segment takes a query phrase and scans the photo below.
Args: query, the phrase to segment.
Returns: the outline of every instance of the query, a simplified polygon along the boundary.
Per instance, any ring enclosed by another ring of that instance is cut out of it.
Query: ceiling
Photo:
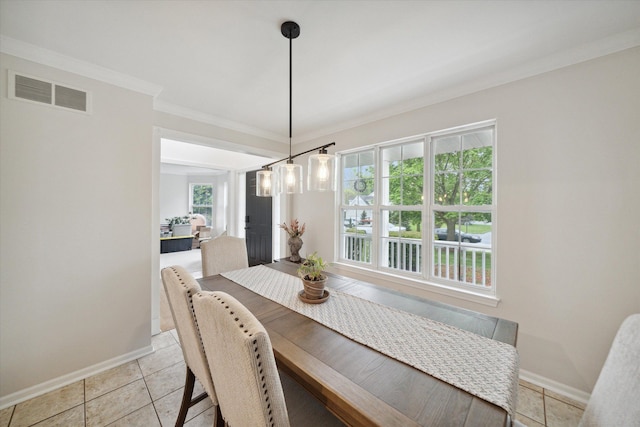
[[[1,50],[31,59],[38,56],[107,80],[136,82],[155,96],[154,109],[198,118],[224,127],[288,143],[289,41],[279,33],[281,22],[294,19],[301,27],[301,36],[293,41],[293,144],[299,142],[577,62],[640,45],[640,1],[240,1],[112,1],[0,0]]]
[[[161,137],[161,167],[160,172],[164,174],[181,175],[213,175],[222,174],[229,170],[251,170],[258,169],[264,164],[272,162],[269,158],[202,145],[182,142]]]

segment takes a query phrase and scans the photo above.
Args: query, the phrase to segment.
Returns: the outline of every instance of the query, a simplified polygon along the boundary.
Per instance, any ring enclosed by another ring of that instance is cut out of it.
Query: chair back
[[[208,239],[212,238],[212,227],[206,226],[197,226],[197,237],[201,240]]]
[[[203,276],[205,277],[248,267],[248,257],[245,239],[224,235],[201,243],[201,253]]]
[[[599,427],[610,426],[623,427],[640,425],[640,314],[634,314],[625,319],[617,332],[606,360],[594,388],[580,423],[580,427]]]
[[[180,266],[171,266],[163,269],[161,273],[163,283],[180,342],[186,364],[200,382],[215,405],[219,404],[213,384],[209,366],[204,350],[193,308],[193,302],[192,297],[202,289],[190,273]]]
[[[195,313],[198,319],[206,352],[215,352],[217,362],[209,364],[213,380],[215,384],[223,417],[229,426],[290,426],[284,395],[277,368],[270,339],[264,327],[249,310],[233,297],[223,292],[201,292],[193,297]]]
[[[200,214],[193,214],[190,219],[190,223],[192,227],[192,234],[194,234],[198,230],[198,226],[202,226],[206,225],[206,219],[204,215]]]

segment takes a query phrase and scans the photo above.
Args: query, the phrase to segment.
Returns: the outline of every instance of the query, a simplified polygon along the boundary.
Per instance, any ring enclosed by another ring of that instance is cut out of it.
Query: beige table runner
[[[478,335],[452,326],[376,303],[332,289],[330,298],[323,304],[306,304],[298,299],[297,294],[303,287],[299,278],[264,266],[257,266],[221,274],[225,277],[263,296],[310,318],[360,343],[407,364],[506,410],[514,418],[518,386],[518,372],[519,360],[517,352],[513,346]]]

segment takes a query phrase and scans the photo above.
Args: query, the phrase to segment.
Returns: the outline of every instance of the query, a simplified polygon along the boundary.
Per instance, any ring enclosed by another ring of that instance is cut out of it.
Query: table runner
[[[436,321],[373,302],[329,288],[331,296],[324,304],[307,304],[298,299],[297,294],[302,288],[301,280],[297,277],[261,265],[220,274],[230,280],[318,322],[351,339],[424,372],[504,409],[514,418],[517,397],[519,360],[517,352],[513,346],[494,340]]]

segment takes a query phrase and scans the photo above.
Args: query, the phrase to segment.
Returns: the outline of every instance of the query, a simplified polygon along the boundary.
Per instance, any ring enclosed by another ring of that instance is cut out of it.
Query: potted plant
[[[297,271],[303,283],[304,289],[304,295],[307,300],[315,300],[326,299],[325,284],[327,280],[327,276],[323,274],[324,270],[327,266],[327,263],[315,252],[307,256],[306,260],[300,265]]]
[[[169,222],[170,229],[172,230],[172,234],[174,237],[183,236],[191,236],[191,225],[190,221],[191,217],[188,215],[183,216],[177,216],[170,218],[164,219]]]

